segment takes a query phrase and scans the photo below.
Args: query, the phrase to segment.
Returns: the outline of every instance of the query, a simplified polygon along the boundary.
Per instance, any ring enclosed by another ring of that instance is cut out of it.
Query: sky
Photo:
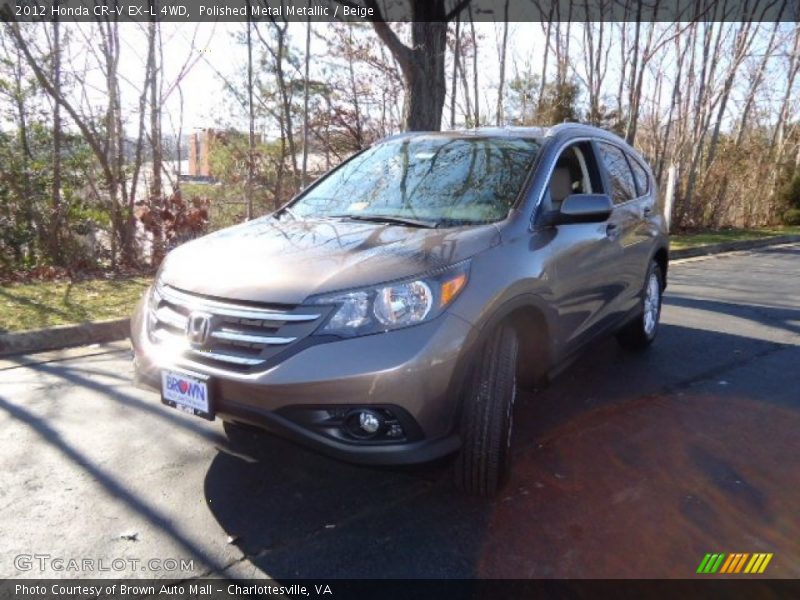
[[[173,82],[187,60],[194,64],[180,85],[183,96],[183,131],[189,132],[195,129],[231,124],[246,130],[246,112],[239,109],[239,115],[233,114],[237,110],[219,75],[234,81],[242,81],[247,62],[246,47],[236,39],[245,31],[245,23],[163,23],[165,81]],[[123,103],[132,107],[136,105],[146,52],[145,34],[139,24],[123,24],[121,37],[125,58],[120,67],[125,79],[135,83],[123,85]],[[479,35],[484,37],[479,58],[480,83],[484,91],[483,106],[494,106],[498,74],[496,42],[502,33],[502,26],[484,22],[475,24]],[[509,35],[514,45],[509,51],[521,62],[533,54],[538,43],[537,35]],[[176,88],[165,101],[164,133],[168,133],[172,123],[176,131],[181,111],[180,95]],[[327,61],[324,42],[316,36],[312,36],[312,71]],[[289,23],[289,32],[300,49],[305,47],[306,23]],[[538,23],[513,23],[509,28],[527,27],[540,34],[541,28]],[[317,23],[312,25],[322,33],[327,24]],[[193,36],[195,41],[195,50],[191,49]]]
[[[245,23],[219,22],[207,23],[162,23],[163,54],[165,89],[171,89],[164,102],[162,130],[165,135],[177,134],[183,112],[182,134],[186,134],[198,128],[231,126],[243,130],[247,129],[246,111],[225,88],[222,77],[238,83],[243,82],[247,60],[246,47],[240,41],[246,27]],[[135,135],[136,117],[147,49],[146,24],[124,23],[120,25],[121,37],[121,72],[123,104],[130,121],[128,125],[129,133]],[[483,114],[494,113],[499,75],[497,51],[502,34],[502,25],[489,22],[477,22],[475,26],[480,39],[479,74]],[[529,23],[510,23],[509,28],[509,53],[507,81],[513,77],[516,66],[523,69],[526,61],[535,66],[540,65],[544,47],[544,36],[541,22]],[[72,59],[79,64],[84,60],[91,66],[89,100],[100,107],[105,103],[102,73],[85,48],[86,44],[93,44],[96,31],[90,23],[65,23],[63,27],[71,38]],[[319,35],[312,36],[312,78],[329,60],[324,41],[326,22],[311,25]],[[305,44],[306,22],[289,23],[289,33],[295,47],[302,51]],[[612,52],[609,77],[616,81],[619,61],[617,52]],[[171,88],[182,68],[189,63],[191,67],[179,88]],[[775,100],[780,98],[782,90],[774,89]],[[746,83],[747,77],[739,77],[737,85]],[[645,96],[653,91],[645,85]],[[660,101],[668,103],[668,93]]]

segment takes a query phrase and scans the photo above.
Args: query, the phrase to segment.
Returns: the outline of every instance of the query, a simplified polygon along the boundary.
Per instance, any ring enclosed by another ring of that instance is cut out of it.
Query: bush
[[[795,209],[800,209],[800,173],[797,173],[782,187],[779,193],[781,199],[786,205]]]
[[[783,221],[785,225],[796,226],[800,226],[800,208],[791,208],[784,213],[783,217]]]

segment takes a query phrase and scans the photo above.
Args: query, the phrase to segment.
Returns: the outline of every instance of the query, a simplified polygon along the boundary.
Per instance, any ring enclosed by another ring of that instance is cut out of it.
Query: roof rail
[[[383,138],[377,140],[371,145],[375,145],[389,141],[407,138],[412,137],[416,135],[430,132],[414,131],[407,131],[405,132],[401,132],[387,136]]]
[[[548,136],[552,136],[567,130],[579,128],[581,129],[590,128],[597,129],[592,126],[579,123],[571,122],[563,122],[550,127],[547,133]]]
[[[544,135],[547,128],[538,126],[527,126],[505,125],[499,126],[484,126],[464,131],[480,134],[502,133],[507,134],[525,134],[539,137]]]

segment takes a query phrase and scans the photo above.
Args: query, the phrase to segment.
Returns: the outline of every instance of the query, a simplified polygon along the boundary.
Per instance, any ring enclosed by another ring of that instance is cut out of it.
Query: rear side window
[[[635,159],[628,155],[628,159],[634,175],[637,191],[638,189],[638,196],[646,195],[649,191],[649,177],[644,169]]]
[[[629,164],[622,151],[615,146],[600,142],[599,145],[601,155],[610,179],[612,188],[611,193],[614,204],[620,204],[628,201],[636,197],[636,188]]]

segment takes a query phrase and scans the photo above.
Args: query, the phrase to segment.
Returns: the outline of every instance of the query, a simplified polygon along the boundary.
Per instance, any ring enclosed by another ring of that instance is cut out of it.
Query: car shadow
[[[646,354],[627,354],[611,339],[587,347],[581,359],[542,391],[521,394],[515,411],[514,468],[508,484],[494,500],[465,497],[450,487],[447,462],[416,468],[371,468],[348,465],[255,430],[242,430],[216,455],[205,476],[205,494],[212,513],[259,572],[274,578],[661,577],[691,577],[704,553],[715,550],[781,552],[790,574],[800,575],[799,524],[787,517],[800,501],[800,470],[783,459],[799,452],[800,401],[785,399],[794,373],[786,367],[800,359],[799,346],[664,323],[658,342]],[[752,383],[762,376],[771,377],[771,387]]]
[[[444,476],[448,468],[447,461],[419,467],[387,468],[362,467],[337,461],[278,438],[250,429],[242,429],[230,438],[230,451],[219,452],[206,475],[205,493],[215,517],[253,563],[270,576],[293,577],[469,577],[473,567],[470,561],[441,563],[423,549],[441,545],[444,536],[469,557],[480,543],[480,532],[488,516],[486,504],[481,500],[462,497],[448,486]],[[385,561],[388,552],[393,558]]]

